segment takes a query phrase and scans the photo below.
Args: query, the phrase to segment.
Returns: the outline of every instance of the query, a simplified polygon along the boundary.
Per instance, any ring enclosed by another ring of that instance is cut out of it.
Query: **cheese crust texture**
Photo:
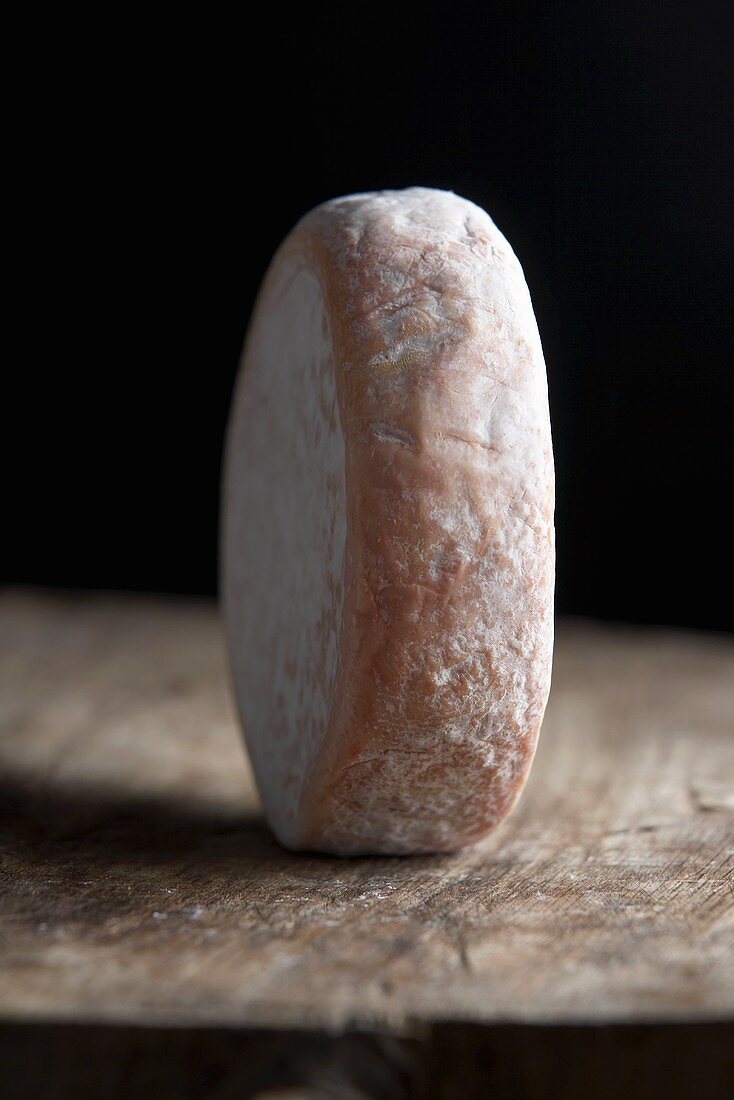
[[[554,478],[545,366],[530,297],[519,261],[484,210],[448,192],[413,188],[334,199],[306,215],[281,245],[264,280],[248,333],[227,432],[222,511],[222,597],[236,695],[245,735],[268,819],[285,846],[344,854],[449,851],[480,839],[506,817],[528,776],[549,691],[553,640]]]

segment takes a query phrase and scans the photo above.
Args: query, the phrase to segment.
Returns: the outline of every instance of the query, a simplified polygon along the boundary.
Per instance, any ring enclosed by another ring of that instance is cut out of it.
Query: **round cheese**
[[[554,570],[553,467],[545,369],[538,331],[522,269],[507,242],[483,210],[448,192],[413,188],[334,199],[306,215],[280,247],[265,278],[248,333],[227,432],[222,513],[222,596],[236,695],[249,751],[268,819],[282,844],[343,854],[448,851],[477,840],[503,820],[521,791],[534,753],[550,685]]]

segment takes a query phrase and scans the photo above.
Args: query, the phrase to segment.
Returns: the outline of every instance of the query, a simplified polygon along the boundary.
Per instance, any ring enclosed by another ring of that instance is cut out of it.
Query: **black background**
[[[15,281],[30,309],[12,371],[21,393],[5,407],[10,493],[17,508],[5,539],[9,580],[50,585],[208,593],[216,589],[217,494],[223,429],[238,357],[256,288],[273,250],[298,217],[318,201],[346,192],[419,184],[453,189],[487,208],[521,258],[533,296],[548,364],[557,466],[558,610],[617,619],[724,628],[734,627],[731,603],[731,428],[734,405],[732,318],[732,5],[727,2],[550,2],[252,10],[242,7],[226,21],[208,9],[160,23],[123,13],[74,25],[68,12],[25,41],[28,65],[13,101],[23,150],[15,165],[23,202],[11,209],[23,241]]]

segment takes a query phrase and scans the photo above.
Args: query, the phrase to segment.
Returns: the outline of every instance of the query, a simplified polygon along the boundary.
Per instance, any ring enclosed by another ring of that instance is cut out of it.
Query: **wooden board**
[[[484,845],[456,856],[343,860],[287,853],[264,828],[232,712],[217,614],[210,604],[122,597],[81,597],[9,591],[1,601],[0,751],[3,848],[0,923],[0,1014],[7,1020],[305,1028],[358,1026],[401,1034],[441,1020],[507,1023],[734,1019],[734,643],[731,638],[565,622],[559,630],[553,692],[530,785],[509,822]]]

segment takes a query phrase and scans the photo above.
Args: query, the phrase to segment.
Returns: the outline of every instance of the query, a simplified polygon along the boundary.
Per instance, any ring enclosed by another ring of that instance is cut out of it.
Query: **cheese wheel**
[[[550,685],[554,572],[554,480],[546,378],[539,335],[522,269],[511,248],[485,212],[450,192],[413,188],[333,199],[306,215],[281,245],[264,280],[248,333],[227,432],[223,494],[221,591],[238,708],[267,818],[286,847],[344,854],[449,851],[478,840],[504,819],[520,793],[533,757]]]

